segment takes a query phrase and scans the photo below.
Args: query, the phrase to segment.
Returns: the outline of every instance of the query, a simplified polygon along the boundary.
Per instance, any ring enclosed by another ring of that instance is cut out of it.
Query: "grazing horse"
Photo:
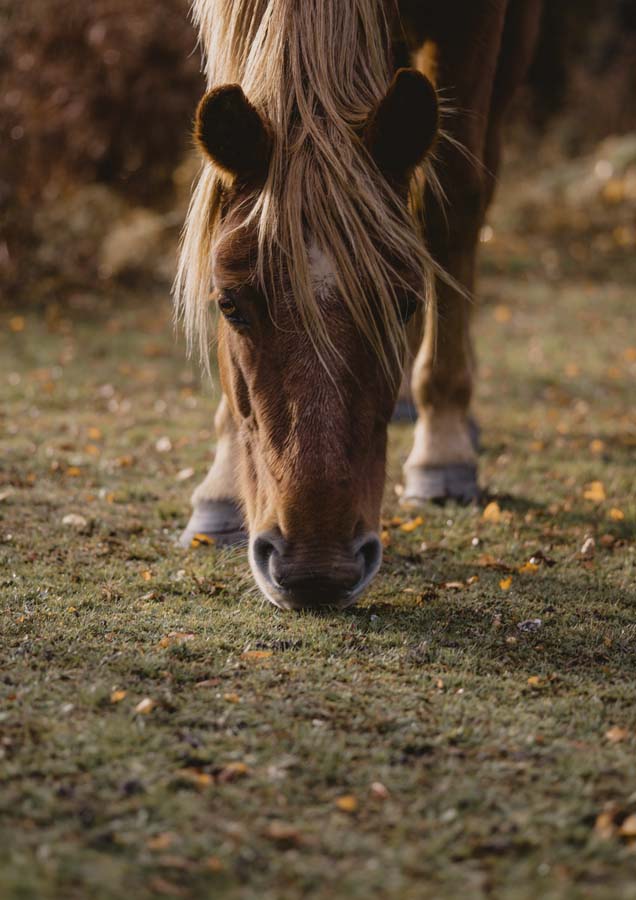
[[[405,464],[404,499],[411,504],[450,498],[465,502],[477,497],[477,469],[469,415],[474,373],[470,325],[477,239],[492,193],[499,160],[502,115],[529,62],[539,22],[541,0],[194,0],[194,12],[207,62],[208,91],[196,112],[195,139],[205,159],[184,232],[175,296],[191,342],[197,341],[207,365],[212,313],[218,311],[218,360],[223,396],[216,414],[217,450],[211,470],[193,494],[193,514],[181,541],[187,546],[199,531],[223,544],[248,536],[250,565],[257,584],[271,602],[285,609],[350,605],[360,596],[380,567],[382,552],[378,531],[384,483],[387,428],[402,384],[408,377],[417,414],[413,448]]]

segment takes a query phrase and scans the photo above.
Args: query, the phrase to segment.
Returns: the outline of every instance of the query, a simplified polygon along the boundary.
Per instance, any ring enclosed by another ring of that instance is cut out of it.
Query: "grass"
[[[628,817],[636,811],[636,540],[633,289],[615,269],[612,282],[593,281],[545,274],[530,238],[512,254],[495,242],[484,260],[484,307],[477,321],[481,366],[477,410],[483,430],[482,479],[497,507],[430,507],[416,530],[405,533],[392,517],[406,518],[393,492],[411,436],[405,426],[393,427],[385,514],[390,541],[381,575],[364,601],[352,611],[333,616],[281,613],[258,599],[241,552],[181,551],[174,542],[187,516],[187,495],[211,459],[213,403],[172,339],[167,298],[73,296],[67,308],[52,303],[40,314],[9,312],[0,319],[1,464],[0,475],[0,898],[298,898],[474,898],[636,898],[636,853]],[[595,538],[594,552],[580,553],[588,536]],[[540,563],[518,572],[531,557]]]

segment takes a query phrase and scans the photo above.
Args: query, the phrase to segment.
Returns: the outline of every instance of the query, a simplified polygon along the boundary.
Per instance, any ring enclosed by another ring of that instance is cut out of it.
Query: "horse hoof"
[[[432,466],[412,468],[407,471],[402,501],[403,505],[413,505],[432,501],[437,502],[442,502],[446,500],[454,500],[466,505],[478,499],[480,493],[477,481],[477,465],[470,464],[451,464],[443,466]]]
[[[243,517],[238,507],[232,500],[207,500],[197,503],[186,527],[179,539],[180,546],[187,548],[191,548],[193,539],[198,535],[203,535],[217,546],[229,546],[247,542],[247,536],[243,526]]]
[[[417,408],[411,399],[405,398],[399,398],[396,403],[392,416],[392,422],[402,422],[413,423],[417,420],[418,416]]]

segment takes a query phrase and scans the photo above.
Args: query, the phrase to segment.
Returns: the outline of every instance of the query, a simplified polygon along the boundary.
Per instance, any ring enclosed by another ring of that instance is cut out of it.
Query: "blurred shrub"
[[[34,212],[62,198],[69,186],[95,183],[109,186],[135,202],[154,205],[168,200],[172,176],[190,141],[190,124],[196,100],[203,87],[194,31],[188,19],[188,0],[0,0],[0,118],[5,136],[0,144],[0,205],[6,237],[0,260],[14,277],[20,272],[20,263],[33,239]]]
[[[542,25],[534,62],[529,75],[531,100],[529,112],[536,125],[543,127],[557,115],[566,119],[570,152],[579,153],[609,134],[620,134],[636,129],[636,0],[544,0]]]

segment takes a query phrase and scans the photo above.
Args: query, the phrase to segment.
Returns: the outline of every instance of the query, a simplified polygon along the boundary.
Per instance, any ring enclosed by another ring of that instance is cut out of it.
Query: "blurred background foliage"
[[[172,275],[175,244],[197,163],[191,150],[190,125],[195,104],[204,87],[195,35],[183,0],[25,0],[0,0],[0,116],[3,138],[0,144],[0,281],[6,303],[39,304],[54,294],[59,302],[82,286],[110,285],[114,279],[168,282]],[[603,137],[636,131],[636,0],[546,0],[542,35],[527,87],[520,93],[512,130],[513,155],[536,154],[537,143],[564,159],[590,153]]]

